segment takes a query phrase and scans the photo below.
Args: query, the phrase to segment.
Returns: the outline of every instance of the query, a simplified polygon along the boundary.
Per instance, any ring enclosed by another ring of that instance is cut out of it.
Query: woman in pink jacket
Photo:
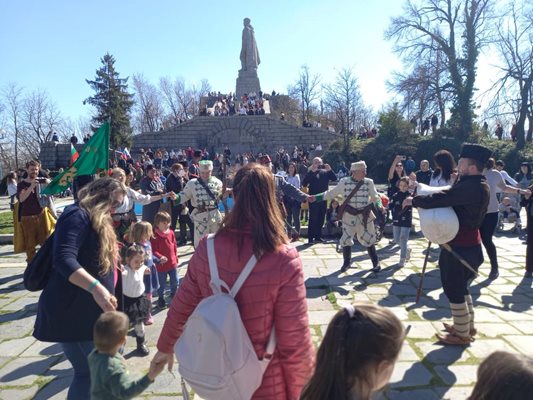
[[[314,353],[308,322],[306,296],[301,260],[296,249],[289,246],[284,227],[284,221],[276,201],[274,181],[271,172],[262,165],[251,163],[240,169],[235,177],[233,192],[235,204],[231,212],[226,217],[215,239],[215,248],[220,278],[232,287],[253,252],[259,261],[236,297],[242,319],[259,358],[264,354],[272,326],[276,329],[276,350],[263,378],[262,384],[254,394],[253,399],[297,400],[313,369]],[[158,352],[153,359],[154,363],[168,363],[170,369],[174,361],[174,346],[181,334],[188,318],[201,300],[212,295],[205,237],[200,243],[190,261],[187,272],[171,305],[157,344]]]

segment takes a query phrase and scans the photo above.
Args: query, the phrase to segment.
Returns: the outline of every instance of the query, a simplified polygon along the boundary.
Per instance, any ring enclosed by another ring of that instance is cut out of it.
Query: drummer
[[[403,207],[412,206],[427,209],[446,207],[453,207],[459,221],[459,231],[448,244],[455,254],[443,249],[439,258],[439,266],[444,293],[450,302],[453,324],[443,324],[445,333],[435,335],[442,344],[453,345],[467,345],[471,343],[477,332],[474,325],[474,312],[472,298],[469,292],[470,285],[475,276],[472,272],[465,267],[456,255],[462,257],[476,272],[483,261],[483,256],[479,228],[484,218],[489,200],[490,190],[482,173],[485,165],[492,152],[485,147],[475,144],[464,144],[458,163],[459,180],[450,188],[428,196],[409,197],[404,200]]]

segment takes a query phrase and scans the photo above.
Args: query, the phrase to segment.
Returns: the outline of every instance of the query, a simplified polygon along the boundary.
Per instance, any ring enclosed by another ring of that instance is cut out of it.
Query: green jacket
[[[146,375],[139,379],[131,379],[124,365],[124,358],[118,354],[114,356],[99,353],[96,349],[88,356],[88,361],[90,369],[91,383],[91,400],[121,400],[130,399],[142,393],[152,382]]]

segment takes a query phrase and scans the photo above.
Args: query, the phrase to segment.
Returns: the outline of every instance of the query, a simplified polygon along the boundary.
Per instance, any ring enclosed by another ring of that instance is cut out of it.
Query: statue
[[[244,27],[242,33],[242,46],[240,56],[242,70],[246,71],[250,69],[251,70],[256,70],[258,65],[260,64],[260,59],[254,33],[254,30],[250,23],[251,22],[249,18],[244,18],[243,23]]]

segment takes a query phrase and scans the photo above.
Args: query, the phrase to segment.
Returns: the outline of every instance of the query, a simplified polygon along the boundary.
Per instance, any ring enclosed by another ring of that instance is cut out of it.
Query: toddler
[[[150,239],[152,238],[153,234],[152,226],[149,222],[141,221],[132,226],[130,235],[130,239],[133,243],[141,246],[145,250],[144,263],[150,271],[150,275],[146,275],[144,278],[145,291],[146,297],[150,303],[150,308],[147,319],[145,320],[145,324],[149,325],[153,324],[153,318],[151,314],[151,308],[152,292],[157,290],[159,287],[158,276],[155,264],[163,263],[167,261],[165,257],[159,258],[153,255]]]
[[[399,179],[399,189],[392,197],[390,201],[389,206],[392,214],[394,242],[400,246],[400,259],[399,266],[404,267],[406,261],[409,261],[411,250],[407,245],[412,224],[412,208],[411,206],[403,208],[403,202],[410,194],[408,190],[409,186],[409,180],[406,176]]]
[[[128,318],[123,312],[111,311],[102,314],[95,323],[93,337],[95,348],[88,357],[91,381],[91,400],[100,400],[130,399],[142,393],[155,379],[162,371],[165,365],[163,363],[157,364],[151,362],[149,372],[140,379],[131,379],[125,367],[124,358],[118,353],[118,349],[125,343],[129,324]]]
[[[155,217],[154,222],[156,228],[151,243],[154,256],[158,257],[162,261],[156,266],[159,284],[158,295],[158,307],[162,308],[166,307],[164,295],[168,275],[170,283],[170,295],[172,299],[177,291],[179,280],[177,270],[178,261],[177,252],[177,245],[174,231],[170,229],[171,221],[171,216],[166,212],[158,212]]]
[[[126,251],[126,264],[123,269],[122,273],[123,281],[124,309],[130,320],[134,324],[134,328],[137,344],[137,351],[143,356],[149,355],[149,351],[145,344],[145,338],[144,323],[150,312],[150,303],[145,293],[144,276],[150,274],[150,271],[144,263],[145,250],[139,245],[132,245]]]
[[[511,205],[511,201],[509,197],[504,197],[501,202],[499,206],[499,211],[503,219],[503,222],[508,222],[510,218],[514,216],[514,220],[516,224],[516,228],[521,226],[521,222],[519,214],[519,211]]]
[[[388,309],[374,304],[357,303],[346,306],[337,313],[330,322],[323,340],[318,350],[315,371],[303,391],[300,400],[322,400],[326,399],[345,400],[355,399],[362,400],[369,400],[374,393],[386,386],[389,381],[402,346],[405,335],[403,327],[398,318]]]

